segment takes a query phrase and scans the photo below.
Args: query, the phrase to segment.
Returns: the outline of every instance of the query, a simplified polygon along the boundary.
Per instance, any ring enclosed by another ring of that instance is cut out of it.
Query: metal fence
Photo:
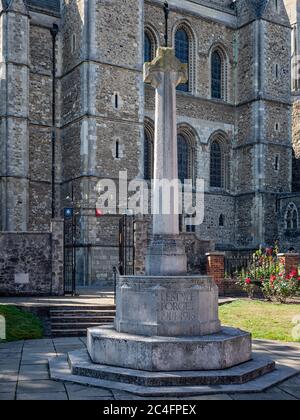
[[[262,273],[268,273],[271,275],[277,268],[279,264],[278,259],[276,255],[272,255],[268,257],[264,255],[260,256],[253,253],[238,255],[225,256],[225,278],[237,279],[238,276],[243,273],[247,274],[251,273],[252,279],[258,282],[262,279]]]

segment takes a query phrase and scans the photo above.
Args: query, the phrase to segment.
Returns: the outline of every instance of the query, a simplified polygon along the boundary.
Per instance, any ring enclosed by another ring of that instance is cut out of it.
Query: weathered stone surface
[[[31,232],[17,233],[0,233],[0,295],[62,295],[64,291],[63,282],[64,271],[63,266],[63,222],[58,220],[53,222],[52,233]]]
[[[115,328],[120,332],[148,336],[199,336],[219,332],[221,328],[218,316],[218,288],[210,277],[167,277],[133,276],[131,277],[120,277],[117,286],[117,310],[115,322]]]
[[[236,367],[224,370],[201,371],[163,372],[157,372],[141,371],[123,368],[116,368],[111,366],[99,365],[92,363],[87,351],[85,350],[76,351],[68,354],[68,359],[72,374],[80,376],[90,377],[103,380],[114,381],[148,387],[170,386],[181,386],[183,387],[204,385],[209,386],[231,384],[241,384],[246,383],[271,372],[275,369],[275,363],[270,359],[262,357],[254,356],[252,360]]]
[[[224,369],[249,361],[252,355],[251,348],[251,334],[229,328],[222,329],[220,333],[201,337],[146,337],[116,332],[113,328],[107,328],[97,328],[88,330],[88,338],[87,347],[91,358],[94,363],[140,370],[153,371],[213,370]]]

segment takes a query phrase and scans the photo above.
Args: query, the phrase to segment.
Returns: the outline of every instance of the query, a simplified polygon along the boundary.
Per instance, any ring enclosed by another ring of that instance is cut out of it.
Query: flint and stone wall
[[[0,296],[13,295],[63,295],[64,291],[63,274],[63,221],[54,221],[52,224],[52,231],[48,233],[38,232],[0,232]]]

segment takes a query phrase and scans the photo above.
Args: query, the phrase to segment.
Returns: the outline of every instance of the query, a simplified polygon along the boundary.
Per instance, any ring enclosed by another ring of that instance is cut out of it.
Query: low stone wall
[[[0,232],[0,296],[17,295],[62,295],[64,291],[63,278],[63,221],[53,221],[51,232],[47,233],[31,232]]]

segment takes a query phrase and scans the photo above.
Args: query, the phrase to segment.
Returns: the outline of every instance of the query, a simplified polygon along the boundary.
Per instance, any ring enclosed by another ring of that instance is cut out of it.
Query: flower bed
[[[278,249],[276,246],[275,248],[261,249],[254,253],[252,262],[250,263],[248,268],[243,270],[237,274],[238,279],[237,284],[248,294],[249,298],[253,298],[256,287],[259,287],[266,299],[270,301],[276,301],[281,303],[285,303],[289,299],[297,296],[300,292],[300,280],[299,267],[292,269],[290,273],[286,273],[284,260],[278,256]]]

